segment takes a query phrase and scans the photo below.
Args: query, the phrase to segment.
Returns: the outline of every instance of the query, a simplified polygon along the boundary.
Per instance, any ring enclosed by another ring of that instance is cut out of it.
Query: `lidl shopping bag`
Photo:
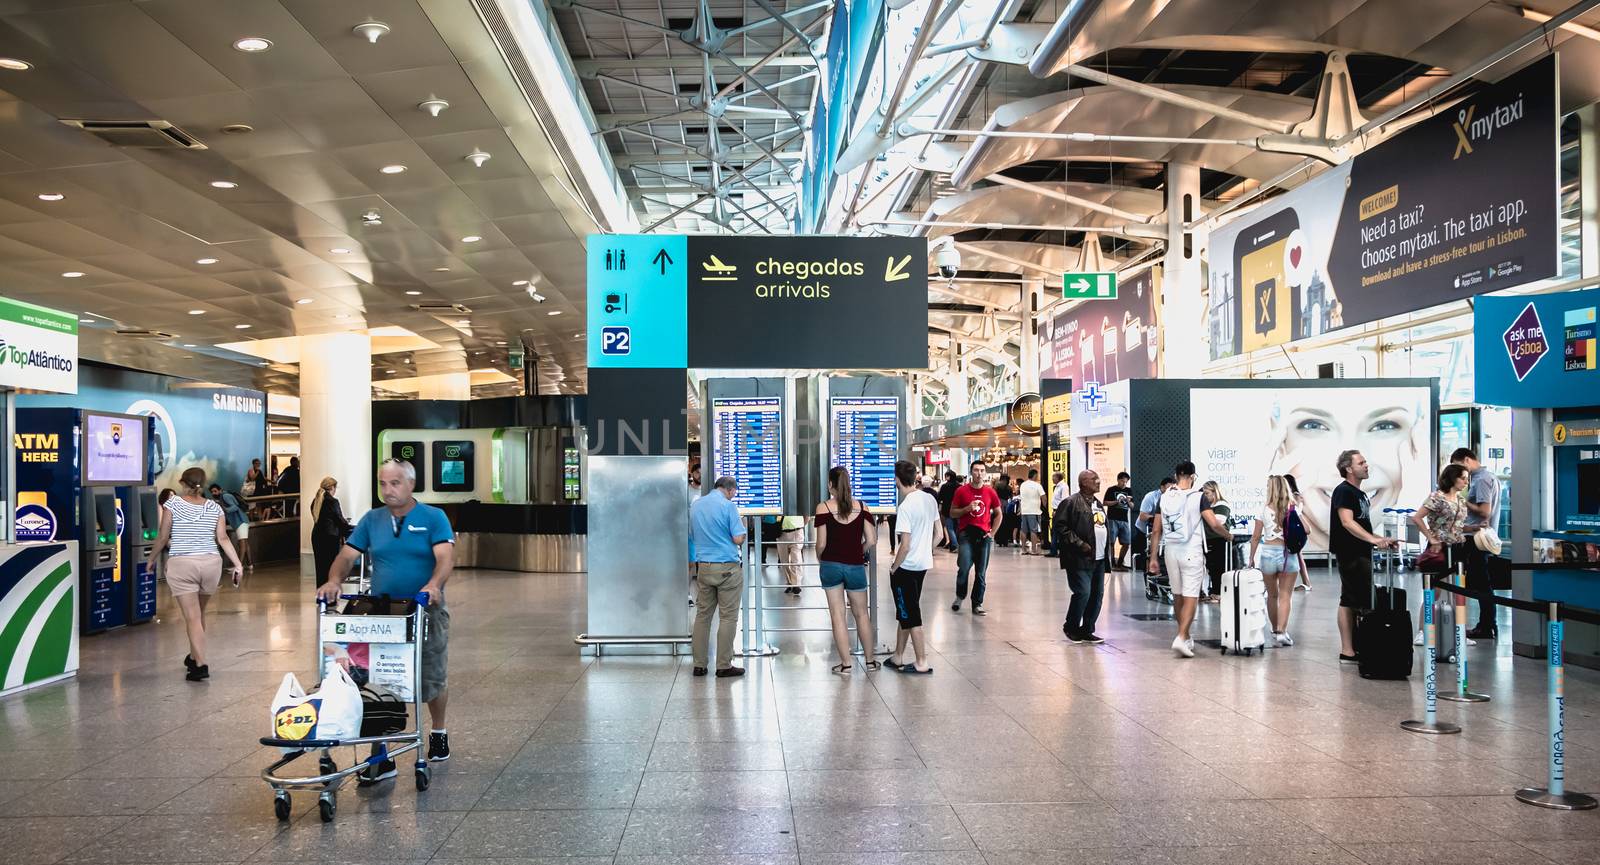
[[[336,666],[328,671],[318,691],[312,694],[306,693],[293,673],[287,673],[272,703],[272,718],[273,736],[281,739],[297,741],[315,739],[351,739],[359,737],[363,718],[362,700],[358,687],[342,668]]]

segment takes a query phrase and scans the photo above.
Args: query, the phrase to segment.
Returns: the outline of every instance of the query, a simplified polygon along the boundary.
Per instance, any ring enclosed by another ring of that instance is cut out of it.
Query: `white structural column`
[[[417,397],[421,399],[440,400],[467,400],[471,398],[471,388],[470,373],[462,371],[447,373],[426,375],[418,378],[419,387]]]
[[[1198,377],[1208,358],[1204,337],[1207,332],[1202,281],[1201,254],[1205,238],[1198,233],[1186,232],[1184,226],[1202,215],[1200,208],[1199,167],[1193,164],[1168,163],[1166,181],[1168,237],[1162,280],[1161,329],[1163,359],[1161,375],[1166,378]]]
[[[949,351],[949,367],[945,379],[948,395],[946,419],[962,416],[968,412],[970,399],[966,363],[958,336],[953,331],[950,336]]]
[[[372,453],[371,396],[371,339],[366,333],[342,333],[300,337],[300,379],[302,488],[301,551],[309,553],[312,522],[308,508],[322,478],[331,476],[338,481],[338,493],[345,515],[354,522],[369,509],[374,482],[375,466]]]
[[[1039,350],[1038,311],[1043,304],[1043,278],[1033,276],[1024,282],[1021,291],[1020,354],[1020,393],[1038,393],[1040,386]]]

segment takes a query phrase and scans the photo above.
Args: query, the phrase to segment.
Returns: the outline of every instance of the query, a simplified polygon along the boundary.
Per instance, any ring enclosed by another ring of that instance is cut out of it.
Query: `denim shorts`
[[[844,564],[824,561],[819,563],[820,581],[823,588],[828,589],[843,585],[847,591],[865,591],[868,587],[868,583],[865,566]]]
[[[1265,574],[1297,574],[1299,570],[1299,555],[1290,552],[1283,546],[1267,545],[1263,544],[1257,548],[1257,568]]]

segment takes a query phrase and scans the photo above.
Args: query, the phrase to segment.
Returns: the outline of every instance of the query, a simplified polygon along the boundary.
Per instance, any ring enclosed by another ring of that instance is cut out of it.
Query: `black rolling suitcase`
[[[1354,638],[1361,678],[1391,680],[1405,679],[1410,676],[1413,664],[1412,623],[1404,589],[1397,586],[1395,575],[1395,561],[1399,554],[1393,551],[1385,556],[1388,587],[1378,588],[1374,579],[1372,608],[1358,615]]]

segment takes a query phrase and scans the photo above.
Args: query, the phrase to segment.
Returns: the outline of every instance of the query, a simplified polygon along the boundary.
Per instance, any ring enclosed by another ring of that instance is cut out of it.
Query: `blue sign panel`
[[[1474,308],[1475,401],[1483,404],[1531,408],[1590,406],[1600,400],[1600,372],[1594,360],[1596,308],[1600,306],[1600,288],[1534,296],[1479,296]]]
[[[853,492],[870,509],[880,513],[892,512],[899,503],[893,468],[899,453],[899,400],[892,397],[831,398],[830,403],[832,441],[831,465],[844,467],[849,471]]]
[[[587,355],[589,368],[684,368],[687,364],[687,237],[668,235],[592,235],[588,238],[587,275]]]

